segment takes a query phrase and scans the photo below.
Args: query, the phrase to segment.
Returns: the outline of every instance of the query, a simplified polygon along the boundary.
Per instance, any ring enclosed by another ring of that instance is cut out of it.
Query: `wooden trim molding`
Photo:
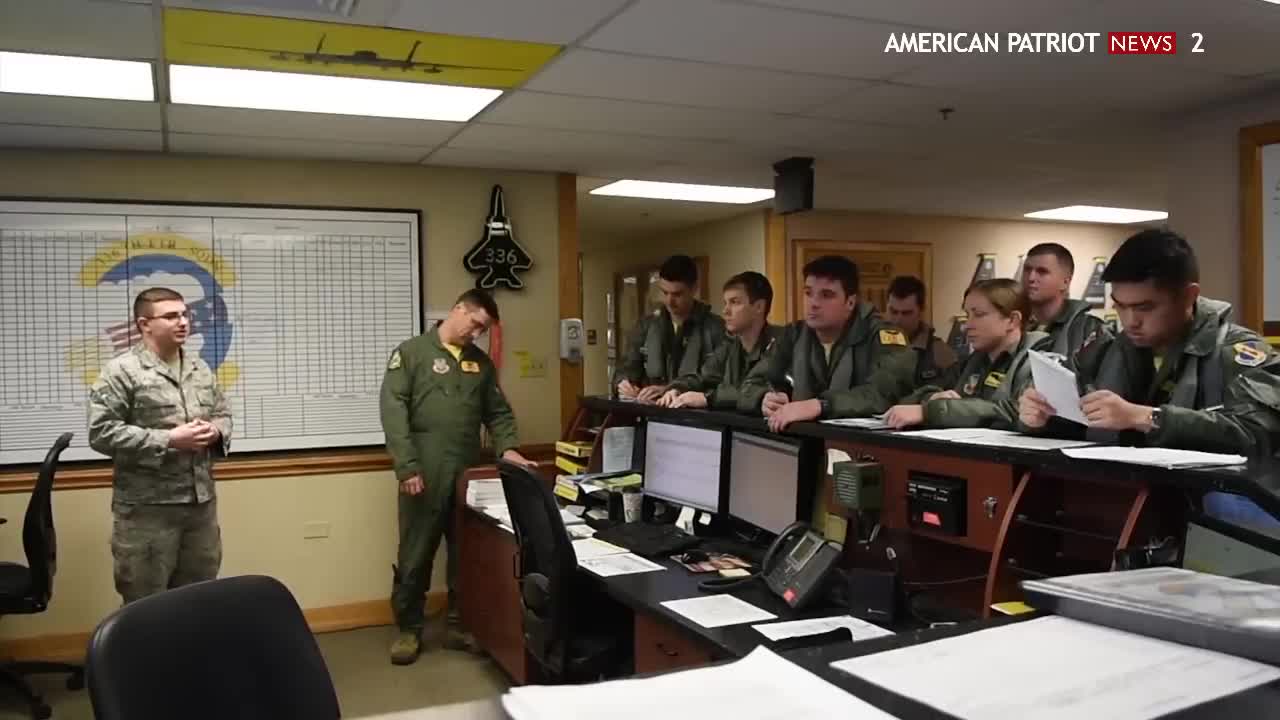
[[[392,462],[385,450],[380,448],[341,449],[319,453],[308,451],[251,455],[246,457],[231,457],[216,464],[215,478],[220,482],[263,478],[387,471],[392,468]],[[58,491],[110,487],[112,483],[112,467],[106,462],[64,463],[57,471],[54,489]],[[30,492],[34,486],[38,466],[23,466],[10,470],[0,471],[0,494]],[[521,446],[520,452],[532,460],[554,459],[554,442]],[[492,457],[479,458],[478,464],[492,464]]]
[[[787,253],[785,223],[785,218],[767,208],[764,212],[765,248],[765,275],[775,283],[783,282],[781,287],[774,287],[774,301],[768,317],[769,322],[778,325],[784,325],[790,316],[789,309],[793,288],[793,280],[787,271]]]
[[[1239,135],[1240,171],[1239,191],[1240,195],[1241,249],[1241,318],[1244,325],[1259,332],[1263,330],[1265,299],[1265,275],[1263,225],[1262,148],[1268,145],[1280,143],[1280,121],[1242,128]]]
[[[40,660],[77,663],[84,661],[91,631],[7,639],[0,641],[0,659],[26,661]],[[371,627],[389,626],[395,623],[388,598],[304,610],[304,615],[312,632],[317,634]],[[447,593],[443,591],[427,592],[427,617],[433,617],[443,613],[447,606]]]
[[[577,206],[577,179],[575,174],[557,174],[558,220],[558,249],[559,315],[561,319],[583,317],[581,276],[581,260]],[[572,363],[561,358],[559,362],[560,384],[560,429],[567,428],[576,413],[580,397],[584,391],[584,362]]]

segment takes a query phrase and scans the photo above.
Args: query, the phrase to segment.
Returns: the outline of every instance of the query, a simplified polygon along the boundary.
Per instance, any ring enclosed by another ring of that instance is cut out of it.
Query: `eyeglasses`
[[[163,319],[167,321],[174,322],[183,319],[190,321],[192,318],[192,314],[189,310],[182,312],[171,312],[155,316],[147,316],[147,319]]]

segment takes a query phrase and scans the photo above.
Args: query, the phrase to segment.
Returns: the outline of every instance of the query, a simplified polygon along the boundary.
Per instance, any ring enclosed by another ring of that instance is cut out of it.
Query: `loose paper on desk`
[[[1142,448],[1119,446],[1098,446],[1087,448],[1074,448],[1061,450],[1066,456],[1079,459],[1102,460],[1160,467],[1169,469],[1239,465],[1248,462],[1245,456],[1153,447]]]
[[[663,602],[661,605],[703,627],[712,628],[771,620],[777,616],[731,595],[723,594],[715,594],[706,596]]]
[[[877,415],[872,417],[854,418],[842,418],[828,419],[820,421],[825,424],[844,427],[850,427],[868,430],[879,430],[890,429],[890,427],[884,420],[884,415]]]
[[[606,577],[664,570],[664,567],[631,553],[599,556],[588,560],[580,560],[578,566],[602,577]]]
[[[603,430],[603,450],[602,473],[626,471],[632,468],[635,427],[615,427]]]
[[[776,641],[788,638],[819,634],[843,628],[847,628],[852,634],[853,642],[893,634],[892,632],[851,616],[846,615],[822,618],[756,625],[752,627],[771,640]]]
[[[1092,445],[1092,441],[1051,438],[1021,434],[1011,431],[986,428],[949,428],[898,433],[904,436],[915,437],[974,445],[1026,450],[1051,450]]]
[[[1075,373],[1061,365],[1043,353],[1032,350],[1028,352],[1035,389],[1043,395],[1059,417],[1087,426],[1088,422],[1080,406],[1081,400],[1078,389]]]
[[[629,679],[585,685],[561,686],[527,686],[512,688],[502,699],[504,707],[513,720],[556,720],[573,719],[648,720],[727,717],[736,720],[779,720],[797,718],[838,718],[842,720],[893,720],[891,716],[761,646],[737,662],[637,679]]]
[[[628,553],[626,549],[592,537],[573,541],[572,544],[579,563],[583,561],[605,556]]]
[[[1056,616],[1005,625],[950,638],[836,662],[831,666],[965,720],[1076,720],[1080,718],[1141,720],[1158,717],[1280,678],[1280,669],[1252,661]]]

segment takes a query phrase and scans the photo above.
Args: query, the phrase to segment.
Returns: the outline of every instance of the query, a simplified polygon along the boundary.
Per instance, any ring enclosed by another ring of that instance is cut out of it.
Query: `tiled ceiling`
[[[423,0],[355,0],[349,17],[322,10],[318,0],[0,0],[0,48],[160,61],[158,5],[290,16],[425,31],[563,44],[562,53],[521,87],[509,92],[469,123],[426,122],[0,94],[0,146],[74,147],[254,156],[319,157],[368,161],[576,172],[579,176],[769,185],[772,162],[795,154],[817,157],[819,207],[1011,217],[1050,205],[1088,203],[1164,207],[1168,127],[1182,113],[1280,89],[1280,6],[1256,0]],[[1185,34],[1177,57],[1085,55],[941,55],[884,53],[888,33],[924,30],[1015,31],[1083,31],[1150,30],[1204,33],[1206,53],[1190,54]],[[584,202],[584,228],[616,208],[619,218],[637,218],[654,206],[594,198]],[[670,214],[683,220],[716,218],[742,209],[697,207]]]

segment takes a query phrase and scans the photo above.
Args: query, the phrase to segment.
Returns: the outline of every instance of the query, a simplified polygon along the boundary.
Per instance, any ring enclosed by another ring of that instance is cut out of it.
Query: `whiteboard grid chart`
[[[87,392],[102,365],[141,340],[130,318],[133,297],[146,287],[166,286],[182,292],[194,316],[186,351],[200,356],[217,372],[235,417],[234,450],[245,451],[382,444],[377,395],[388,355],[395,346],[421,331],[418,214],[410,212],[309,210],[220,206],[127,205],[110,203],[0,202],[0,333],[6,339],[0,352],[0,465],[40,461],[60,432],[77,433],[66,459],[101,458],[87,446]]]

